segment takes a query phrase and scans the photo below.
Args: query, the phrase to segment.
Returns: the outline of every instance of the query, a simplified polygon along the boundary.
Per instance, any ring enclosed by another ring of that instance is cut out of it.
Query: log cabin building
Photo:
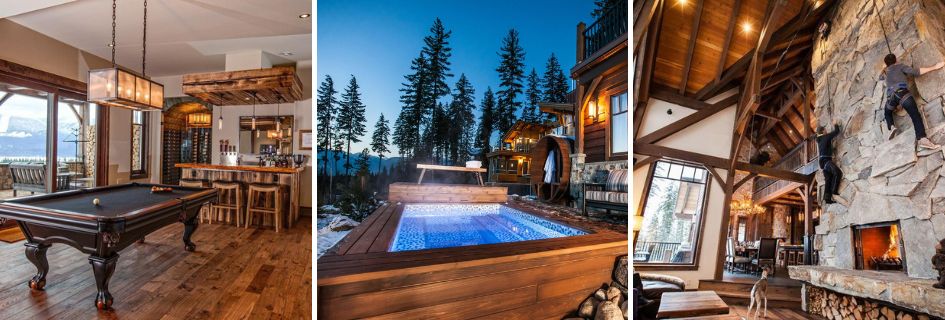
[[[900,134],[890,136],[883,123],[884,84],[878,80],[885,71],[883,57],[894,53],[901,63],[926,72],[909,78],[909,87],[917,102],[931,141],[941,144],[944,115],[941,105],[943,71],[934,66],[943,59],[942,15],[945,5],[935,1],[899,1],[846,0],[790,1],[657,0],[634,2],[633,199],[634,240],[632,251],[635,271],[662,275],[680,289],[714,292],[732,314],[743,316],[748,292],[763,270],[769,269],[767,299],[775,306],[773,318],[808,317],[890,319],[898,317],[943,317],[943,309],[925,299],[943,292],[930,286],[939,281],[940,253],[933,249],[945,233],[936,202],[943,189],[937,173],[944,159],[940,149],[917,146],[912,124],[903,114],[893,116]],[[834,123],[840,125],[831,160],[844,172],[832,204],[824,201],[825,186],[816,139],[819,126],[831,131]],[[692,219],[679,220],[679,207],[690,208],[694,199],[697,209]],[[701,195],[693,199],[693,187]]]

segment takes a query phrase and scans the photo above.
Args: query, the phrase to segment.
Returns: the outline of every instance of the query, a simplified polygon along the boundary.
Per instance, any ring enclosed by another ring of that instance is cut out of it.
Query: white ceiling
[[[290,61],[312,60],[311,39],[312,18],[300,19],[298,15],[311,12],[311,0],[148,0],[147,70],[148,76],[163,76],[224,70],[225,53],[260,50],[276,55],[285,52],[292,52],[292,56],[279,56]],[[111,41],[111,0],[80,0],[71,2],[44,0],[30,6],[16,9],[25,12],[8,18],[17,23],[56,39],[109,60],[111,56],[111,48],[107,46]],[[117,63],[140,71],[143,1],[118,1],[117,25]],[[19,2],[23,0],[0,0],[0,6],[5,6],[8,1]]]

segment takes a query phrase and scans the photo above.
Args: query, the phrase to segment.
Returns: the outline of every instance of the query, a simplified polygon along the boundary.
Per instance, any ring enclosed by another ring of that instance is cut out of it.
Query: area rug
[[[6,229],[4,230],[0,230],[0,241],[8,243],[12,243],[24,240],[26,238],[18,227],[13,228]]]

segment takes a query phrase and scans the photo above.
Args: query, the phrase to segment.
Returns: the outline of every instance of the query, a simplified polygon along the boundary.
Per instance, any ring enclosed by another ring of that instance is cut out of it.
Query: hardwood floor
[[[824,319],[821,317],[810,315],[800,309],[786,308],[773,308],[769,307],[767,311],[768,311],[766,318],[759,316],[759,319],[774,320],[793,320],[816,319]],[[742,317],[745,319],[754,319],[754,308],[752,311],[752,316],[749,316],[748,310],[748,306],[738,305],[730,305],[730,314],[735,314]],[[763,309],[762,314],[763,316]]]
[[[12,244],[0,243],[0,259],[3,263],[0,273],[0,319],[310,319],[312,295],[312,225],[309,217],[302,217],[298,224],[277,234],[269,229],[247,229],[217,224],[200,226],[193,237],[198,251],[191,253],[185,252],[181,240],[183,224],[175,224],[152,233],[144,243],[135,244],[121,252],[116,269],[109,286],[115,300],[112,311],[98,312],[94,306],[96,288],[88,256],[67,245],[55,244],[47,251],[50,268],[45,291],[31,292],[26,283],[37,270],[26,258],[22,241]]]

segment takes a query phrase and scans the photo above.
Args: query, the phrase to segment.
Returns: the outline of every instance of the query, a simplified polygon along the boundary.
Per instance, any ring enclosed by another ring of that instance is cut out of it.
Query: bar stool
[[[274,216],[274,224],[276,232],[279,232],[282,222],[282,196],[280,187],[278,185],[262,184],[250,184],[248,190],[248,196],[249,202],[247,207],[246,222],[245,227],[248,228],[253,222],[254,214],[257,213],[263,215],[259,225],[264,225],[265,216],[270,214]]]
[[[212,205],[211,210],[210,224],[215,217],[221,221],[225,219],[226,223],[231,223],[231,214],[236,215],[236,224],[238,228],[242,221],[242,216],[241,212],[243,207],[242,192],[240,184],[235,182],[225,182],[217,181],[213,183],[213,188],[217,190],[218,198],[217,203]]]

